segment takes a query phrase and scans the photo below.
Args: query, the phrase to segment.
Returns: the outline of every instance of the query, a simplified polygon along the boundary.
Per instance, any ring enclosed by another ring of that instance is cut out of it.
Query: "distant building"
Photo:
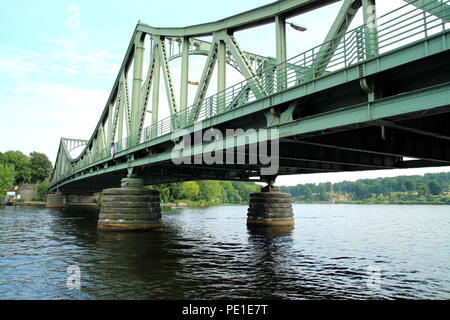
[[[37,199],[37,193],[36,184],[22,184],[24,185],[19,185],[19,186],[16,192],[20,197],[21,198],[26,200],[27,201],[34,200],[32,199]]]

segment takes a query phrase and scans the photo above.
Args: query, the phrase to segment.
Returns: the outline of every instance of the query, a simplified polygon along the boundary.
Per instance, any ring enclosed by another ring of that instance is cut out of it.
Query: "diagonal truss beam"
[[[123,108],[124,120],[126,124],[126,130],[127,136],[131,136],[131,127],[132,123],[131,116],[131,110],[129,98],[128,81],[126,76],[125,73],[122,76],[121,82],[122,90],[121,92],[122,96],[121,100]]]
[[[163,76],[165,81],[165,85],[167,97],[169,103],[169,107],[170,115],[177,113],[177,105],[174,88],[171,75],[167,54],[166,49],[165,42],[163,38],[158,38],[158,47],[160,51],[160,55],[159,56],[161,60],[161,64],[163,72]]]
[[[146,113],[146,109],[148,102],[150,94],[151,87],[156,64],[156,56],[155,52],[157,49],[157,44],[154,44],[153,49],[152,47],[152,52],[148,69],[146,79],[143,84],[141,90],[141,98],[139,111],[138,128],[138,135],[140,136],[142,132],[144,124]]]
[[[329,31],[312,64],[312,69],[307,79],[308,80],[322,75],[325,71],[339,44],[343,38],[358,10],[362,5],[361,0],[345,0]]]
[[[196,94],[190,116],[190,121],[196,121],[199,115],[201,107],[205,98],[214,68],[216,62],[218,57],[218,45],[215,40],[212,45],[205,64]]]
[[[256,73],[253,69],[249,60],[245,54],[241,49],[238,44],[234,36],[226,34],[222,34],[219,40],[223,40],[226,44],[234,58],[241,72],[248,81],[256,98],[259,99],[263,98],[265,95],[264,91],[259,81],[259,78]]]

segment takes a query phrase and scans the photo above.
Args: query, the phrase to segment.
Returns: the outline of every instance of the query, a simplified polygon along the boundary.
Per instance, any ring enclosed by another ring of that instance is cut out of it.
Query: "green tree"
[[[43,181],[38,183],[36,186],[37,200],[44,201],[46,198],[47,194],[48,184],[47,180],[45,180]]]
[[[44,153],[32,152],[30,154],[31,180],[31,183],[38,183],[36,182],[42,181],[46,179],[50,176],[52,169],[52,165],[50,161]]]
[[[0,191],[2,191],[2,193],[7,190],[10,190],[12,186],[13,186],[15,181],[16,173],[13,166],[9,164],[6,164],[0,163]],[[3,194],[1,194],[0,197],[3,197]]]
[[[423,183],[421,183],[417,185],[417,191],[419,196],[423,196],[427,194],[429,189],[427,185]]]
[[[413,191],[415,189],[416,185],[414,181],[415,180],[410,179],[406,179],[405,182],[405,186],[408,192],[409,191]]]
[[[32,174],[31,167],[31,161],[26,155],[19,151],[9,151],[2,154],[0,159],[0,163],[12,165],[14,168],[16,173],[15,184],[30,183]]]
[[[232,183],[233,187],[237,190],[242,199],[242,201],[247,202],[249,201],[250,195],[251,193],[260,192],[261,188],[262,187],[254,183],[233,181]]]
[[[171,201],[180,199],[182,198],[181,193],[182,183],[171,183],[167,185],[170,191],[170,193]]]
[[[242,202],[242,198],[239,193],[238,190],[235,189],[230,181],[224,181],[222,184],[222,185],[224,192],[224,202],[238,203]]]
[[[313,199],[313,195],[311,189],[308,185],[305,185],[305,189],[303,190],[305,190],[304,199],[307,200],[311,200]]]
[[[221,202],[222,194],[222,186],[219,181],[207,180],[200,180],[202,181],[197,181],[200,191],[200,199],[205,200],[208,202],[216,203],[220,203]]]
[[[182,183],[181,192],[181,196],[189,200],[196,200],[200,194],[200,188],[196,181],[189,181],[188,182],[184,182]]]
[[[428,183],[429,190],[432,195],[437,195],[441,194],[442,190],[442,188],[438,181],[434,179]]]
[[[368,189],[365,184],[361,183],[362,182],[357,182],[355,185],[355,189],[354,194],[355,192],[356,199],[361,200],[365,199],[370,197],[370,193]]]
[[[166,184],[160,184],[158,185],[146,186],[146,188],[158,191],[160,194],[160,199],[164,202],[170,202],[171,200],[171,194],[169,186]]]

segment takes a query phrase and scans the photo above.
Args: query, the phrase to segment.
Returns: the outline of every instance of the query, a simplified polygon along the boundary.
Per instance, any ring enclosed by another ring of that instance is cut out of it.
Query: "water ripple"
[[[97,212],[75,209],[62,211],[39,208],[6,208],[0,211],[0,299],[276,299],[450,299],[450,244],[448,230],[450,219],[446,206],[431,207],[427,206],[294,205],[296,224],[293,230],[247,228],[245,224],[247,206],[229,206],[195,209],[185,208],[163,212],[163,229],[145,233],[98,233],[96,229]],[[77,265],[81,272],[81,290],[71,290],[66,287],[68,265]]]

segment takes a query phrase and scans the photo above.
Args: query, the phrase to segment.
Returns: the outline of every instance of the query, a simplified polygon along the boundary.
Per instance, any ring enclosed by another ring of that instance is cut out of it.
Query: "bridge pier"
[[[82,206],[86,206],[97,207],[98,205],[96,202],[95,197],[96,199],[95,195],[83,194],[68,194],[66,197],[66,205],[67,207],[74,206],[78,206],[76,207]]]
[[[289,193],[279,192],[281,191],[270,183],[259,192],[250,194],[250,203],[248,211],[247,226],[262,226],[266,227],[279,226],[293,226],[294,222],[291,196]]]
[[[58,193],[51,194],[47,194],[46,203],[46,207],[49,208],[65,208],[66,206],[66,196],[60,192],[56,192]]]
[[[107,231],[142,231],[161,227],[161,218],[160,199],[158,191],[143,188],[143,180],[133,176],[122,179],[121,188],[112,188],[103,190],[103,200],[99,215],[98,230]]]

